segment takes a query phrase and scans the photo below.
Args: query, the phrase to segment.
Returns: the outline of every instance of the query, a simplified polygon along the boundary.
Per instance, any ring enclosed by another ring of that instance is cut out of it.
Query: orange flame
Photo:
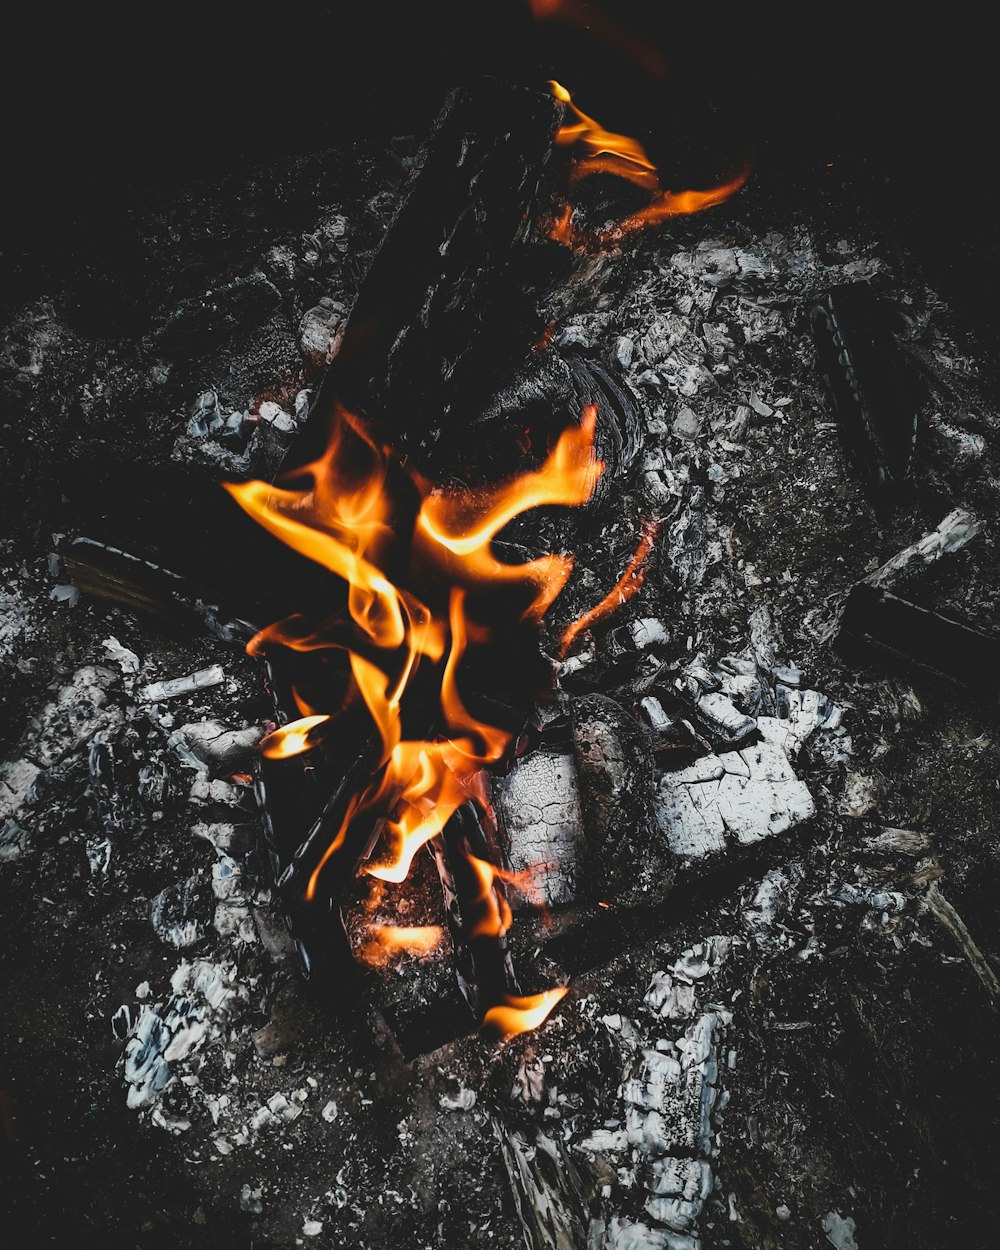
[[[674,216],[693,214],[723,203],[744,185],[750,174],[749,164],[727,182],[705,190],[663,190],[658,172],[641,143],[632,137],[607,130],[575,105],[568,90],[552,79],[548,84],[554,97],[566,105],[577,121],[560,127],[556,134],[556,144],[581,146],[583,153],[573,166],[570,177],[574,183],[595,173],[608,173],[621,177],[650,192],[652,197],[648,205],[619,223],[611,232],[588,234],[575,228],[572,223],[572,208],[568,206],[548,225],[548,237],[567,246],[584,250],[598,250],[613,239]]]
[[[492,864],[470,854],[469,861],[479,881],[480,887],[475,903],[481,913],[480,917],[471,932],[471,936],[486,936],[501,937],[505,935],[513,921],[510,907],[506,900],[494,887],[494,882],[501,873]]]
[[[575,123],[560,127],[555,136],[556,143],[560,145],[582,144],[588,156],[578,161],[572,175],[574,182],[594,172],[615,173],[651,191],[660,190],[656,169],[638,140],[606,130],[595,120],[587,116],[574,104],[568,90],[553,80],[549,85],[555,98],[564,103],[577,119]]]
[[[515,516],[540,505],[580,505],[589,499],[602,467],[593,454],[597,407],[589,406],[578,425],[564,430],[539,469],[478,490],[434,489],[410,470],[420,503],[403,580],[450,587],[446,611],[430,607],[384,571],[400,547],[387,479],[393,465],[388,449],[377,445],[361,422],[341,409],[336,410],[329,445],[321,457],[296,473],[306,485],[293,489],[254,481],[226,487],[239,505],[263,526],[301,554],[341,577],[348,585],[348,617],[315,624],[296,614],[261,631],[248,647],[255,655],[276,644],[304,651],[347,646],[354,693],[360,695],[378,731],[382,750],[374,780],[350,801],[306,887],[306,899],[313,899],[326,864],[343,846],[354,821],[382,815],[386,854],[367,870],[384,881],[402,882],[419,847],[439,833],[458,807],[471,798],[486,806],[482,766],[498,761],[511,745],[511,733],[474,719],[459,694],[458,676],[463,655],[485,631],[466,611],[466,590],[494,583],[508,583],[527,592],[526,618],[539,619],[570,576],[571,558],[553,553],[519,566],[503,564],[492,554],[492,540]],[[407,689],[420,664],[441,662],[439,736],[432,740],[403,740],[401,710]],[[308,735],[321,718],[311,715],[268,736],[268,754],[281,759],[312,744]]]
[[[646,563],[660,529],[660,521],[648,520],[643,523],[640,541],[630,563],[612,590],[596,605],[584,613],[567,627],[560,640],[559,657],[564,657],[575,639],[582,631],[614,611],[636,593],[644,584],[646,573]]]
[[[538,620],[563,588],[573,566],[570,557],[551,554],[519,566],[502,564],[492,553],[491,541],[510,520],[534,507],[557,504],[575,507],[589,500],[604,466],[592,456],[598,408],[592,404],[585,409],[580,425],[566,429],[541,467],[518,477],[474,492],[447,490],[433,492],[425,498],[417,520],[417,537],[424,539],[427,549],[465,584],[533,582],[537,590],[526,615]]]
[[[480,911],[480,917],[472,931],[472,936],[484,935],[500,937],[505,935],[512,921],[511,910],[505,898],[496,891],[493,883],[498,880],[512,886],[527,899],[540,911],[546,924],[551,926],[551,918],[536,881],[536,873],[544,869],[547,865],[537,864],[519,872],[505,870],[475,856],[469,854],[468,859],[479,880],[480,890],[474,901]]]
[[[559,987],[534,995],[524,996],[504,995],[501,1003],[488,1009],[483,1017],[482,1026],[483,1030],[493,1030],[507,1038],[532,1030],[541,1024],[567,992],[567,987]]]
[[[314,747],[318,740],[312,736],[312,730],[331,719],[329,715],[311,715],[291,722],[277,729],[263,738],[259,745],[262,752],[267,758],[276,759],[288,758]]]
[[[389,925],[378,925],[371,929],[366,942],[356,953],[359,959],[373,967],[384,967],[394,962],[403,953],[418,957],[428,957],[440,947],[443,939],[443,929],[436,925],[402,927]]]

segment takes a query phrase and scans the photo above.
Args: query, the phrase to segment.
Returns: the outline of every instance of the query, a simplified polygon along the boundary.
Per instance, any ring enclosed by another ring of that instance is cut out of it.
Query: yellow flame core
[[[284,725],[262,739],[259,745],[262,752],[267,758],[276,759],[288,758],[307,750],[316,745],[317,739],[312,736],[312,730],[331,719],[329,715],[319,714],[304,717]]]

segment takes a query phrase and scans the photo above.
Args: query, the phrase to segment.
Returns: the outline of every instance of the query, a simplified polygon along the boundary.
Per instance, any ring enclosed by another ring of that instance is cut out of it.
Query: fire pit
[[[78,472],[61,467],[46,512],[13,536],[0,602],[0,651],[11,672],[0,788],[0,871],[10,984],[0,1118],[17,1219],[59,1239],[86,1222],[134,1245],[524,1246],[532,1250],[697,1250],[698,1246],[944,1245],[972,1234],[981,1193],[968,1131],[992,1096],[992,1019],[1000,989],[991,944],[996,615],[994,406],[950,307],[871,222],[802,205],[777,210],[747,151],[691,189],[615,119],[542,76],[460,85],[415,137],[290,163],[293,209],[247,234],[244,221],[269,200],[271,175],[149,217],[148,230],[205,273],[159,284],[157,313],[132,337],[88,331],[59,292],[15,312],[4,362],[7,391],[35,413],[53,465],[66,412],[107,445]],[[118,456],[108,423],[137,400],[156,415]],[[576,24],[576,7],[536,5],[538,21]],[[600,35],[634,61],[625,21]]]

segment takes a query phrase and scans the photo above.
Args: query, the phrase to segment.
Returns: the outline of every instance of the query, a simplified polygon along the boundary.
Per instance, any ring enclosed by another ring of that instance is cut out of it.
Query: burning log
[[[896,593],[912,585],[914,578],[943,557],[962,549],[980,533],[981,522],[966,509],[955,508],[933,529],[886,561],[846,594],[830,632],[835,634],[837,648],[845,657],[858,661],[874,660],[924,669],[995,697],[1000,691],[997,639],[962,621]]]
[[[618,379],[600,362],[573,348],[562,351],[551,348],[532,358],[500,392],[492,397],[484,413],[471,424],[465,437],[457,431],[454,455],[464,462],[476,464],[480,471],[485,463],[515,469],[514,453],[523,456],[519,441],[511,441],[512,428],[526,432],[522,437],[531,442],[576,421],[592,404],[597,410],[595,453],[605,468],[591,498],[591,506],[599,506],[613,484],[618,482],[634,466],[641,446],[645,419],[643,405],[634,391]]]
[[[153,561],[87,537],[79,537],[72,541],[62,558],[62,564],[73,585],[81,591],[145,614],[151,614],[193,631],[207,631],[223,642],[245,643],[256,631],[255,627],[238,615],[207,604],[187,578]]]

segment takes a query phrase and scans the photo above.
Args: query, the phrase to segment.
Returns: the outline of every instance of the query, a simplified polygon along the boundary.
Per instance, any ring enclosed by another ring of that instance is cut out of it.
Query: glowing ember
[[[558,987],[535,995],[523,996],[503,995],[503,1001],[486,1012],[483,1021],[483,1028],[493,1030],[505,1037],[511,1037],[538,1028],[568,991],[565,987]]]
[[[647,561],[660,528],[660,521],[648,520],[643,525],[640,541],[630,563],[615,586],[598,604],[584,613],[566,628],[560,643],[560,657],[565,656],[576,637],[591,625],[613,612],[636,593],[645,581]]]
[[[663,190],[657,170],[640,142],[634,138],[607,130],[576,107],[567,89],[554,80],[549,83],[552,94],[565,105],[576,120],[561,127],[556,134],[556,142],[562,145],[578,145],[583,151],[571,170],[571,181],[576,182],[595,173],[607,173],[621,177],[649,192],[652,198],[644,208],[620,222],[613,232],[588,234],[575,228],[572,223],[572,209],[568,205],[547,228],[549,237],[568,246],[585,250],[599,250],[618,237],[673,216],[694,214],[723,203],[745,184],[750,174],[749,164],[732,178],[717,186],[703,190]]]
[[[366,943],[355,953],[361,961],[373,967],[381,967],[391,964],[404,954],[412,957],[425,958],[437,951],[443,940],[443,928],[435,925],[402,927],[385,925],[371,927]]]
[[[329,715],[314,715],[301,718],[285,725],[263,738],[259,744],[262,752],[267,758],[280,759],[288,758],[307,750],[316,745],[317,741],[311,734],[316,727],[329,721]]]

